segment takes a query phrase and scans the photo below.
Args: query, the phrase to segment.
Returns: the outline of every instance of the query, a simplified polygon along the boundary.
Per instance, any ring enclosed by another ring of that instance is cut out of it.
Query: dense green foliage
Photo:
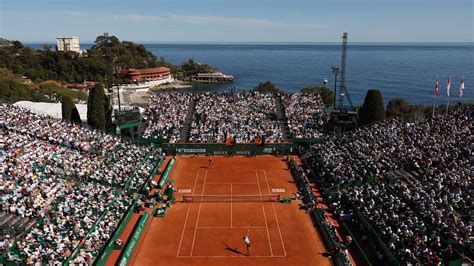
[[[95,83],[97,84],[91,89],[89,93],[89,97],[87,107],[87,120],[88,124],[92,127],[100,130],[105,131],[107,124],[106,126],[107,121],[106,116],[108,110],[104,109],[109,105],[106,103],[108,100],[103,88],[103,85],[99,83]]]
[[[17,101],[31,100],[31,92],[28,86],[23,84],[15,79],[0,76],[0,101],[9,103],[13,103]]]
[[[87,99],[87,95],[85,92],[71,89],[60,86],[54,83],[46,82],[39,84],[39,88],[37,91],[44,95],[49,96],[50,99],[55,102],[59,101],[54,99],[59,99],[66,96],[76,100],[86,101]]]
[[[314,87],[306,87],[300,90],[302,91],[299,92],[304,93],[316,93],[320,95],[322,100],[326,107],[327,107],[331,106],[334,102],[334,98],[333,91],[326,87],[312,86]]]
[[[170,65],[161,58],[160,61],[142,45],[126,41],[120,42],[114,35],[107,38],[104,36],[98,36],[93,47],[91,47],[83,57],[74,52],[53,51],[46,45],[44,50],[35,50],[23,46],[20,42],[16,41],[10,46],[0,48],[0,68],[9,68],[14,74],[26,76],[34,81],[45,80],[58,80],[73,83],[79,83],[85,80],[103,81],[112,80],[113,68],[114,62],[118,63],[122,68],[141,68],[154,67],[162,65]]]
[[[183,76],[184,78],[194,76],[198,74],[199,73],[206,73],[215,72],[218,70],[206,64],[195,62],[194,60],[190,59],[188,61],[184,62],[179,66],[173,69],[173,73],[176,74]]]
[[[406,116],[410,111],[410,104],[404,99],[400,98],[396,98],[389,101],[386,112],[387,117],[401,116],[402,117]]]
[[[79,113],[73,101],[70,97],[66,96],[65,96],[63,97],[62,98],[62,103],[61,108],[62,106],[62,116],[63,120],[70,121],[68,122],[80,123],[81,121]]]
[[[364,125],[369,124],[380,121],[385,119],[386,117],[383,101],[383,98],[380,91],[376,89],[370,89],[367,93],[363,105],[359,111],[359,120],[358,125]]]
[[[277,93],[281,92],[279,88],[274,84],[270,81],[266,81],[264,82],[260,82],[254,89],[254,91],[262,92]]]

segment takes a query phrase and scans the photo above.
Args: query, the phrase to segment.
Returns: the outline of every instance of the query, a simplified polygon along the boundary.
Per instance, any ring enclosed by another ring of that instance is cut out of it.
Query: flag
[[[438,97],[439,95],[439,91],[438,80],[436,80],[435,93],[435,97]]]
[[[448,80],[447,87],[447,96],[449,97],[450,96],[450,92],[451,80],[451,75]]]
[[[463,91],[465,87],[464,82],[464,76],[461,81],[459,94],[461,99],[462,95],[463,97]]]

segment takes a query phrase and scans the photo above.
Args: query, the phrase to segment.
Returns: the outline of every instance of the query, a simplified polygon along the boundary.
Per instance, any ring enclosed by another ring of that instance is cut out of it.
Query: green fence
[[[389,265],[395,265],[399,266],[400,264],[396,258],[393,254],[388,248],[370,224],[368,220],[364,217],[357,207],[351,202],[349,202],[349,206],[354,210],[354,213],[359,221],[364,225],[365,229],[371,236],[371,237],[375,242],[375,244],[379,246],[383,251],[385,255],[386,260]]]
[[[146,188],[150,181],[151,180],[157,175],[160,168],[165,161],[165,159],[164,157],[159,159],[161,160],[155,165],[153,170],[150,175],[147,179],[143,184],[139,192],[144,192]]]
[[[176,160],[174,159],[176,158],[172,158],[169,162],[167,166],[158,183],[158,186],[160,189],[163,188],[166,182],[174,164]]]
[[[351,244],[349,249],[356,253],[358,258],[360,259],[364,266],[365,265],[371,266],[372,264],[363,250],[360,246],[355,236],[354,236],[349,228],[344,221],[340,221],[340,223],[345,230],[347,234],[351,236],[353,240],[352,244]]]
[[[116,240],[118,240],[127,226],[130,220],[134,213],[134,210],[136,205],[135,201],[134,201],[121,221],[113,236],[109,239],[108,244],[104,247],[102,251],[102,255],[98,258],[95,264],[96,265],[102,266],[104,265],[114,249],[115,244]]]
[[[197,154],[214,155],[242,155],[246,156],[261,155],[280,154],[284,155],[291,154],[296,154],[298,145],[291,143],[284,143],[266,144],[263,146],[258,146],[254,144],[237,144],[233,146],[227,146],[224,144],[213,144],[191,143],[182,144],[180,143],[162,143],[163,151],[168,155],[187,155]]]
[[[149,218],[149,213],[145,212],[142,217],[141,217],[137,226],[134,231],[132,236],[120,260],[119,265],[122,266],[126,266],[130,260],[132,254],[140,238],[140,237],[144,230],[147,222]]]

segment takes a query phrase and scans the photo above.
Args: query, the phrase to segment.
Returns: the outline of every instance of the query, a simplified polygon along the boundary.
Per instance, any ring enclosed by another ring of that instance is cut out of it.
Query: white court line
[[[266,232],[267,230],[267,237],[269,242],[270,252],[271,250],[271,254],[273,257],[273,252],[271,242],[269,235],[269,233],[267,221],[265,211],[263,204],[263,202],[261,202],[262,209],[265,222]],[[259,192],[260,195],[262,195],[261,189],[260,189],[258,173],[255,169],[255,171]],[[261,198],[263,197],[261,196],[260,196]]]
[[[199,220],[200,214],[202,203],[201,201],[199,206],[198,213],[196,224],[194,232],[193,240],[191,250],[191,257],[193,252],[194,247],[196,234],[197,232],[197,228]],[[205,189],[207,176],[208,172],[208,170],[206,170],[206,172],[203,185],[202,194],[203,194]]]
[[[285,258],[287,254],[286,251],[283,239],[282,240],[282,235],[277,216],[274,205],[274,202],[272,202],[272,205],[276,221],[280,237],[283,249],[285,256],[284,254]],[[263,170],[264,172],[267,185],[268,191],[270,191],[270,188],[266,172],[266,170]]]
[[[178,257],[180,250],[184,235],[184,234],[186,227],[190,210],[191,206],[188,206],[188,209],[185,221],[183,228],[182,235],[179,244],[177,254]],[[193,191],[195,190],[199,174],[201,170],[199,168],[198,171],[196,175],[195,182],[194,186]]]
[[[234,255],[224,256],[226,255],[205,256],[197,255],[194,255],[190,256],[177,256],[177,258],[217,258],[223,258],[227,257],[238,258],[284,258],[288,256],[284,255],[286,256],[277,256],[273,255],[269,256],[261,255],[253,255],[249,256],[241,255],[240,256]]]
[[[266,227],[254,227],[248,226],[244,226],[242,227],[196,227],[199,229],[266,229]]]
[[[256,170],[213,170],[211,169],[207,171],[212,172],[216,172],[214,171],[221,172],[252,172]]]
[[[231,229],[233,226],[232,227],[233,221],[233,212],[232,207],[233,209],[232,198],[232,183],[230,183],[231,188],[230,192],[231,198],[230,204],[231,210],[230,216],[231,214]]]
[[[206,185],[222,185],[220,184],[225,185],[233,184],[240,185],[255,185],[258,183],[227,183],[229,182],[225,183],[215,183],[207,182]]]

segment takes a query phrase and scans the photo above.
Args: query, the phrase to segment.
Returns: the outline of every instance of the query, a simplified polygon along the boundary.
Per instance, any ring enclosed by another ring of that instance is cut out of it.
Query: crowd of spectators
[[[474,112],[473,106],[462,106],[445,115],[438,116],[414,123],[409,123],[400,118],[391,119],[368,126],[342,136],[328,136],[325,144],[314,144],[302,157],[313,171],[320,177],[322,186],[326,188],[365,180],[370,177],[376,180],[376,184],[351,187],[347,193],[348,197],[355,203],[376,229],[392,252],[405,263],[409,262],[426,264],[435,263],[440,259],[446,259],[453,249],[472,258],[472,228],[469,208],[472,204],[470,192],[472,181],[472,167],[470,161],[472,154],[472,119]],[[387,175],[403,170],[414,174],[410,178],[402,177],[388,180]]]
[[[159,156],[156,152],[150,156],[152,163],[146,162],[143,169],[138,169],[139,164],[149,152],[150,148],[122,142],[117,138],[107,134],[62,122],[46,116],[35,114],[27,110],[7,104],[0,104],[1,119],[0,123],[3,133],[3,146],[0,150],[1,154],[0,166],[2,178],[0,184],[0,210],[22,217],[35,218],[38,222],[25,236],[15,242],[10,238],[1,239],[3,251],[9,260],[27,264],[34,264],[47,262],[53,264],[60,263],[67,259],[83,240],[83,248],[75,259],[77,263],[92,263],[115,229],[125,211],[131,203],[131,198],[116,187],[122,187],[131,176],[130,187],[136,188],[146,180]],[[16,257],[16,249],[21,257]],[[91,231],[96,223],[96,229]]]
[[[161,93],[151,95],[149,102],[148,108],[144,117],[146,124],[146,128],[143,134],[143,138],[167,138],[171,144],[178,141],[180,136],[180,132],[183,126],[183,123],[188,111],[189,104],[193,97],[193,94],[185,93]]]
[[[232,138],[238,143],[248,143],[253,142],[257,136],[267,142],[282,142],[283,135],[277,119],[277,113],[274,94],[251,91],[243,92],[232,92],[218,93],[214,92],[190,93],[162,93],[152,95],[149,104],[145,117],[146,127],[142,135],[145,138],[154,138],[158,137],[167,138],[171,143],[178,142],[191,101],[195,101],[195,111],[190,131],[190,142],[206,143],[225,142],[228,138]],[[293,94],[283,94],[281,97],[290,130],[293,136],[300,138],[316,138],[321,136],[324,124],[328,120],[323,102],[318,94],[311,94],[295,93]]]
[[[191,127],[190,142],[225,142],[227,138],[232,138],[238,143],[246,143],[253,142],[257,136],[263,139],[267,142],[280,142],[282,139],[282,133],[276,117],[275,100],[273,94],[268,93],[250,92],[229,92],[227,93],[205,93],[197,94],[196,112]]]
[[[309,93],[311,94],[299,93],[294,93],[292,94],[283,94],[281,97],[291,134],[295,137],[300,138],[317,138],[322,135],[323,127],[328,120],[328,116],[326,114],[324,104],[319,94]]]

